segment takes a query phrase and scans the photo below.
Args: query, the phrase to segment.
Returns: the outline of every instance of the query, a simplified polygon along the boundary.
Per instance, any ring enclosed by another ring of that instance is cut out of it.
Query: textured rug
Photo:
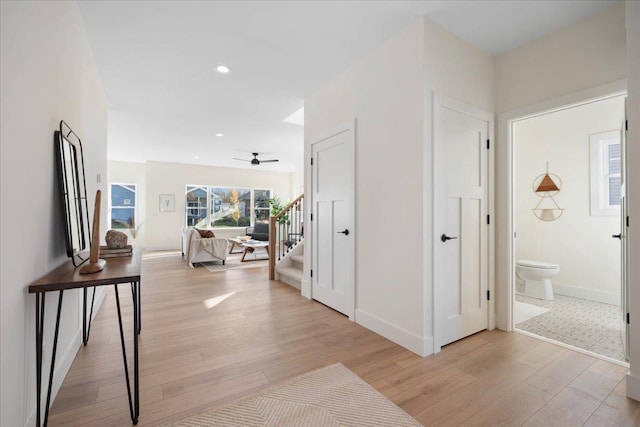
[[[307,426],[311,427],[342,426],[377,426],[381,427],[410,426],[422,426],[418,422],[341,364],[336,364],[301,375],[250,397],[243,399],[224,407],[212,410],[180,420],[166,426],[194,427],[199,426],[250,427],[259,426]]]
[[[516,295],[516,301],[549,309],[549,311],[518,324],[517,329],[529,332],[618,360],[624,360],[623,340],[622,339],[624,328],[620,306],[607,304],[556,294],[554,301],[547,301]]]
[[[268,259],[265,255],[263,250],[261,254],[259,250],[247,255],[245,259],[250,261],[241,262],[242,253],[229,254],[223,266],[220,261],[201,263],[197,263],[194,265],[201,265],[206,268],[210,272],[216,272],[237,269],[264,267],[268,266]]]
[[[516,301],[514,311],[514,324],[518,325],[534,317],[549,311],[549,309],[522,302]]]

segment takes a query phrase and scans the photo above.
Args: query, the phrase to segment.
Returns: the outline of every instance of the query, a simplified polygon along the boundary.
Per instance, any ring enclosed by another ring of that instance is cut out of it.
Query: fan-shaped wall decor
[[[540,175],[533,180],[533,192],[541,198],[540,202],[532,209],[537,218],[543,221],[553,221],[558,219],[563,214],[564,210],[557,203],[554,198],[562,188],[562,181],[558,175],[548,173],[548,163],[547,161],[547,168],[545,173]]]

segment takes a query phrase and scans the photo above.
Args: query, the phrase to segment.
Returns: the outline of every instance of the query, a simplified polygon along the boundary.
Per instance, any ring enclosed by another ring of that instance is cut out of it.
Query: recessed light
[[[194,159],[199,159],[199,156],[194,156]]]
[[[216,69],[219,73],[226,74],[230,72],[230,68],[224,65],[218,65]]]
[[[221,133],[216,133],[216,136],[218,137],[222,137],[225,136]]]

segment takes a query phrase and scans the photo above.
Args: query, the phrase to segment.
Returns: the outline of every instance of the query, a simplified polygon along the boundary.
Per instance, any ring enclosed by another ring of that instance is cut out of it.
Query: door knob
[[[440,238],[442,242],[445,242],[449,240],[457,239],[459,237],[450,237],[445,234],[442,234]]]
[[[348,229],[345,229],[345,230],[337,232],[337,234],[340,234],[349,235],[349,233],[350,233]]]
[[[616,238],[621,240],[622,238],[622,234],[620,233],[618,234],[616,234],[611,236],[612,238]]]

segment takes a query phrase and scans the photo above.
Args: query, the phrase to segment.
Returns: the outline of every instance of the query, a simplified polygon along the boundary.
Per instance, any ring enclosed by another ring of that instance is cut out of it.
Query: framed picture
[[[159,208],[160,212],[174,212],[175,210],[175,195],[171,194],[161,194],[159,197]]]

